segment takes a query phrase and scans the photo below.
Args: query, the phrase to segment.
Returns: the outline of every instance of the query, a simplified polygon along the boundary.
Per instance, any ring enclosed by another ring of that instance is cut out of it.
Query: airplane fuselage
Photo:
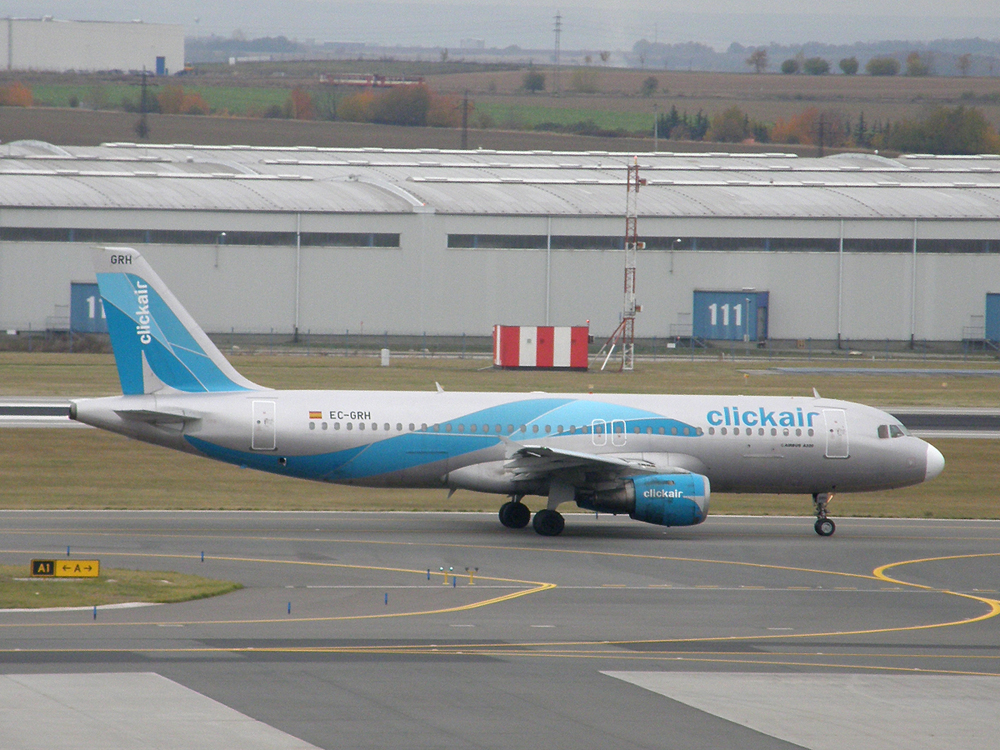
[[[320,481],[379,487],[448,487],[506,494],[548,494],[548,483],[521,479],[504,468],[513,448],[538,446],[603,456],[613,456],[666,470],[682,469],[709,477],[713,490],[727,492],[808,493],[879,490],[917,484],[935,472],[935,448],[897,428],[898,420],[879,410],[855,403],[821,398],[665,395],[523,394],[456,392],[300,391],[265,390],[236,393],[138,395],[76,401],[75,419],[141,440],[272,473]],[[887,425],[894,425],[894,437],[887,437]]]

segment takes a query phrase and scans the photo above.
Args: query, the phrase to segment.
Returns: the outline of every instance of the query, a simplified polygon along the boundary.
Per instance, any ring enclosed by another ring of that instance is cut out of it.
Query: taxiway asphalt
[[[34,557],[100,558],[102,566],[187,572],[242,582],[243,590],[216,599],[130,609],[0,613],[0,703],[17,706],[0,721],[0,746],[114,747],[113,736],[133,746],[252,747],[248,732],[263,731],[261,746],[275,746],[275,731],[294,748],[476,748],[847,747],[969,747],[981,731],[970,696],[1000,696],[1000,522],[840,518],[833,538],[818,538],[809,518],[711,517],[699,528],[666,529],[608,516],[568,514],[565,534],[555,539],[504,529],[492,514],[131,512],[4,511],[0,563],[26,565]],[[156,705],[162,725],[196,715],[188,740],[162,730],[153,738],[123,731]],[[86,680],[133,680],[128,687],[88,689]],[[196,730],[225,724],[240,715],[241,733]],[[109,712],[104,695],[118,695],[119,709]],[[195,712],[192,695],[212,705]],[[84,731],[76,717],[94,715]]]

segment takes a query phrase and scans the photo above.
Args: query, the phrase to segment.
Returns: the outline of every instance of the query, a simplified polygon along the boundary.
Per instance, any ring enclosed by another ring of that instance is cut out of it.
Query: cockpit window
[[[901,425],[892,424],[894,425],[879,425],[878,430],[878,437],[882,439],[901,437],[908,434],[905,428]]]

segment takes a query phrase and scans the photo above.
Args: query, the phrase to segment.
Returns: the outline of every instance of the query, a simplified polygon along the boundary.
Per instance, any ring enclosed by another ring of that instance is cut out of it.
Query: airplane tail
[[[149,394],[166,389],[184,392],[230,392],[262,389],[236,371],[143,258],[135,249],[121,247],[102,247],[94,250],[94,264],[123,393],[127,395]]]

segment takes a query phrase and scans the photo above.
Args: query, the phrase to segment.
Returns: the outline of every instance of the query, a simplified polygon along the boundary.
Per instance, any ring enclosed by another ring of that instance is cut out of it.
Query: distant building
[[[481,50],[485,49],[485,39],[479,39],[467,38],[460,40],[460,48],[470,50]]]
[[[184,26],[171,24],[150,24],[137,21],[124,23],[54,20],[51,16],[40,19],[7,18],[0,20],[0,62],[9,71],[25,70],[38,71],[140,71],[144,69],[161,76],[182,70],[184,65]]]

